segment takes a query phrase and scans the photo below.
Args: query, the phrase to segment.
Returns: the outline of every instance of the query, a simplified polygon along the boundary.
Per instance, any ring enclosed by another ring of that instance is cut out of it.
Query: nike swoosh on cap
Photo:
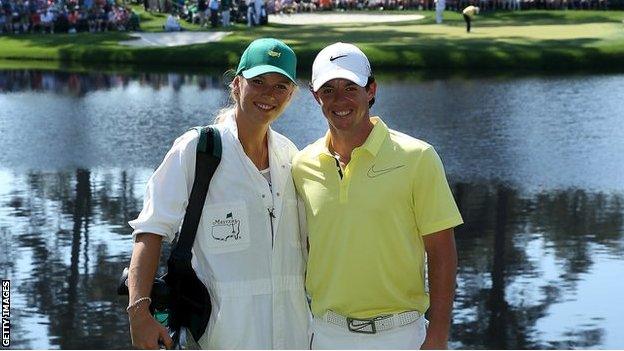
[[[348,56],[349,55],[338,55],[340,56],[330,57],[330,59],[328,60],[332,61],[336,60],[336,59]]]

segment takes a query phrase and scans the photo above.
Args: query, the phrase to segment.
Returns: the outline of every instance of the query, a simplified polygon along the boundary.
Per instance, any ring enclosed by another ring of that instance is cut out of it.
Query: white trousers
[[[377,332],[376,334],[367,334],[351,332],[347,328],[338,326],[315,318],[311,326],[310,345],[310,349],[316,350],[339,349],[347,350],[352,349],[419,349],[423,343],[426,335],[427,320],[423,317],[414,322],[404,326],[393,328],[389,330]]]

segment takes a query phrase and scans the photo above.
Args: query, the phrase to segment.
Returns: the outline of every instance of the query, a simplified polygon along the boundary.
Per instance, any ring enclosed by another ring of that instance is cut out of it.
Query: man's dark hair
[[[369,88],[372,83],[375,82],[375,79],[373,75],[371,74],[368,78],[365,88],[368,91]],[[375,102],[375,97],[374,97],[370,100],[369,101],[369,108],[371,108]]]

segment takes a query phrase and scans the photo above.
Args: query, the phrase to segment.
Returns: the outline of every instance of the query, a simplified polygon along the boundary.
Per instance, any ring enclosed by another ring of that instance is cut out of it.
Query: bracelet
[[[142,297],[136,300],[126,308],[126,312],[128,312],[129,313],[132,309],[137,308],[140,303],[144,301],[148,301],[148,304],[151,304],[152,300],[151,298],[146,296],[147,297]]]

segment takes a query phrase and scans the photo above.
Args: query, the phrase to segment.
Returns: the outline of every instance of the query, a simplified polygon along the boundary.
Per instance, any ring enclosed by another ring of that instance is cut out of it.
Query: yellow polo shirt
[[[389,129],[378,117],[373,117],[374,128],[363,145],[353,150],[351,160],[340,176],[335,160],[327,148],[328,136],[310,145],[295,156],[292,168],[296,189],[306,208],[310,249],[307,268],[306,288],[311,297],[313,314],[320,317],[328,310],[353,318],[367,318],[413,310],[424,312],[429,308],[429,298],[425,290],[424,274],[425,256],[422,236],[457,226],[463,222],[448,185],[442,164],[433,147],[422,141]]]

